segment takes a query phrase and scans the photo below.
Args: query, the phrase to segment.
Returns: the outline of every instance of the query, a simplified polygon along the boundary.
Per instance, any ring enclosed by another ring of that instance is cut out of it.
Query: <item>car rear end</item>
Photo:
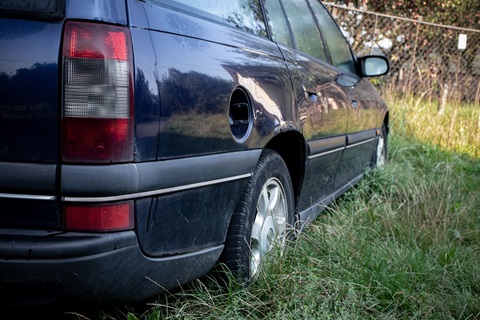
[[[128,188],[130,173],[134,172],[134,115],[133,55],[131,35],[127,23],[126,1],[43,1],[30,0],[20,2],[0,1],[0,304],[6,306],[38,305],[60,301],[118,302],[138,300],[159,291],[159,283],[145,281],[146,276],[162,273],[162,286],[171,287],[186,279],[178,265],[191,264],[199,272],[188,276],[198,276],[212,266],[195,254],[186,254],[178,259],[148,258],[141,252],[134,229],[134,200],[128,197],[108,199],[112,192],[118,194]],[[212,251],[204,250],[203,255],[208,257]],[[78,183],[79,179],[87,182],[87,186]]]
[[[126,21],[125,12],[123,7],[123,21],[114,21],[113,17],[103,16],[113,24],[67,21],[65,12],[74,12],[71,4],[59,0],[55,1],[27,1],[21,2],[3,1],[0,6],[0,87],[2,91],[0,98],[0,272],[2,304],[14,306],[17,302],[32,304],[43,303],[61,298],[64,292],[63,283],[75,284],[75,267],[71,268],[73,259],[96,260],[88,257],[108,252],[114,248],[125,249],[136,244],[134,234],[84,233],[88,231],[104,232],[133,228],[132,204],[128,202],[95,206],[62,201],[61,180],[62,165],[70,163],[108,163],[129,161],[132,157],[132,74],[131,43],[128,29],[117,24]],[[80,13],[87,14],[88,4]],[[83,267],[88,268],[89,263],[83,263]]]

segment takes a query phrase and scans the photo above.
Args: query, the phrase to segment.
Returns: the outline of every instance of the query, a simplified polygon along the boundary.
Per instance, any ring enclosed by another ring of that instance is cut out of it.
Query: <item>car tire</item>
[[[380,135],[378,136],[376,146],[372,156],[372,167],[375,168],[380,168],[384,166],[387,162],[388,160],[388,137],[387,133],[386,126],[384,123],[380,131]]]
[[[284,247],[289,237],[294,221],[294,202],[292,185],[288,169],[285,163],[278,153],[270,150],[264,150],[254,171],[240,199],[232,216],[221,260],[236,277],[243,283],[253,282],[257,278],[265,263],[265,259],[268,252],[277,245]]]

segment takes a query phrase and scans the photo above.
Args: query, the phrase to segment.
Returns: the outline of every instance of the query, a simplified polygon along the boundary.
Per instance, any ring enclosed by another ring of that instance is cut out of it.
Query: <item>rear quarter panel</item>
[[[194,16],[182,13],[157,5],[130,0],[129,5],[135,54],[136,76],[136,92],[143,95],[137,98],[148,101],[146,106],[136,110],[137,128],[137,147],[142,160],[144,153],[149,159],[153,156],[148,150],[157,143],[153,137],[158,138],[158,159],[214,153],[263,147],[275,133],[275,129],[294,118],[291,107],[293,99],[291,91],[289,76],[277,46],[267,39],[250,34],[229,26],[213,22]],[[236,141],[231,134],[228,120],[230,96],[236,87],[242,87],[249,93],[255,117],[253,129],[249,137],[243,141]]]
[[[263,148],[284,124],[291,123],[296,116],[292,111],[293,98],[289,75],[278,47],[269,40],[226,25],[156,4],[132,0],[128,4],[135,60],[136,128],[136,161],[154,160],[167,162],[173,159],[206,155],[236,153],[235,159],[240,159],[242,151]],[[245,185],[245,181],[229,183],[137,201],[138,214],[136,218],[140,244],[146,253],[154,256],[184,252],[223,243],[231,215]],[[230,131],[229,118],[229,105],[232,92],[239,87],[247,92],[252,108],[253,127],[247,138],[237,141]],[[252,166],[248,172],[252,172],[256,163],[245,154],[244,162]],[[185,168],[185,174],[195,174],[195,168]]]

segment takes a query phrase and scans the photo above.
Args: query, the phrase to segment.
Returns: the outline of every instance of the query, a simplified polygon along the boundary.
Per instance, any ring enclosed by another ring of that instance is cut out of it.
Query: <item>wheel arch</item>
[[[294,131],[288,131],[276,135],[264,148],[277,152],[283,159],[289,171],[292,183],[295,202],[295,209],[298,202],[298,198],[300,193],[303,182],[305,171],[306,152],[305,141],[301,133]]]
[[[390,128],[389,125],[389,111],[387,111],[384,116],[383,121],[382,125],[383,124],[385,124],[387,134],[388,136]]]

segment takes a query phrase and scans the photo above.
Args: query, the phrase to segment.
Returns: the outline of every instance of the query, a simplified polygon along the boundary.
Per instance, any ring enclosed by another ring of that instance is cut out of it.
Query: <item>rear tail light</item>
[[[83,162],[98,163],[127,162],[133,160],[133,101],[131,40],[129,30],[123,27],[94,23],[68,21],[65,26],[63,44],[63,100],[62,129],[63,133],[62,150],[62,159],[66,162]]]
[[[96,232],[102,232],[126,230],[134,228],[133,209],[133,201],[119,203],[87,205],[71,204],[65,205],[64,210],[64,218],[65,230],[71,231]]]

